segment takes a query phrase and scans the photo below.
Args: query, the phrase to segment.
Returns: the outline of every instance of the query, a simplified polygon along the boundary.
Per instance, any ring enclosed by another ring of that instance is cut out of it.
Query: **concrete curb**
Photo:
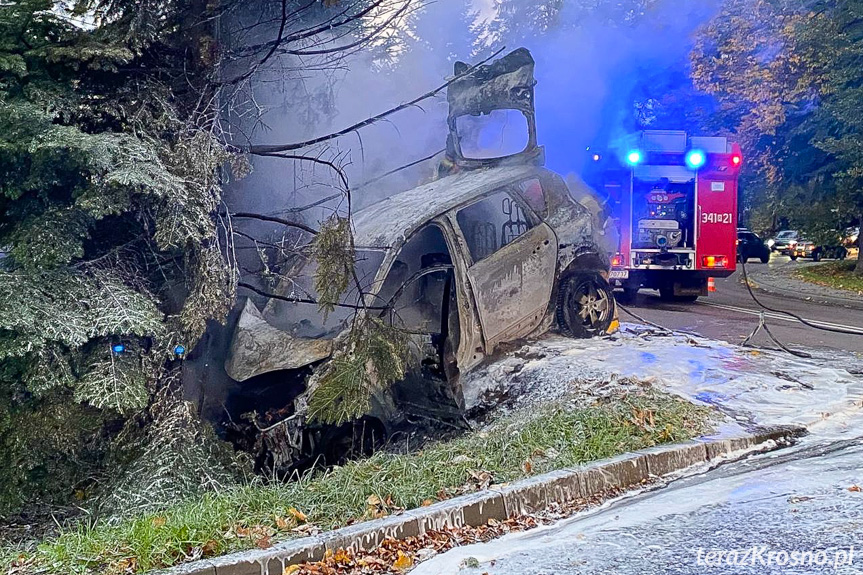
[[[863,310],[863,298],[852,296],[829,295],[812,291],[802,291],[791,289],[769,280],[765,281],[763,273],[757,272],[754,274],[750,272],[749,275],[750,283],[755,290],[772,295],[776,295],[805,302],[825,304],[858,310]],[[805,282],[796,278],[792,278],[795,282],[799,282],[805,285]],[[821,286],[814,285],[816,288]]]
[[[696,465],[707,463],[717,464],[737,459],[755,451],[770,451],[792,443],[795,438],[806,434],[805,428],[788,426],[765,429],[748,436],[716,439],[704,438],[685,443],[651,448],[582,466],[555,471],[509,484],[498,485],[483,491],[451,499],[382,519],[365,522],[318,535],[279,543],[268,549],[247,551],[189,563],[158,572],[158,575],[282,575],[286,566],[321,559],[327,550],[367,550],[375,548],[386,538],[404,538],[447,527],[480,526],[490,519],[503,520],[509,517],[538,511],[553,502],[564,503],[580,498],[587,498],[613,488],[624,489],[640,485],[643,480],[677,474]]]

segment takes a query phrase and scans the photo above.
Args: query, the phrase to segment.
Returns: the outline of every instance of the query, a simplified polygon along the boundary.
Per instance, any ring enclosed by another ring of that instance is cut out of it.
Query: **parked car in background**
[[[758,258],[763,263],[768,263],[770,258],[771,250],[764,241],[752,232],[746,229],[739,228],[737,232],[737,260],[745,264],[750,258]]]
[[[790,255],[789,252],[791,247],[796,244],[799,237],[799,232],[795,230],[785,230],[779,232],[776,236],[768,241],[768,245],[771,251],[781,253],[785,255]]]
[[[841,245],[820,245],[806,239],[801,239],[796,244],[789,252],[791,259],[795,260],[799,258],[810,258],[817,262],[824,258],[842,260],[846,259],[848,253],[848,249]]]
[[[796,260],[799,258],[810,258],[817,262],[821,260],[823,253],[822,247],[817,245],[816,243],[804,238],[800,238],[796,242],[792,242],[786,252],[792,260]]]
[[[846,250],[846,255],[852,257],[857,257],[859,246],[859,238],[860,228],[858,227],[847,229],[845,236],[842,241],[842,245]]]

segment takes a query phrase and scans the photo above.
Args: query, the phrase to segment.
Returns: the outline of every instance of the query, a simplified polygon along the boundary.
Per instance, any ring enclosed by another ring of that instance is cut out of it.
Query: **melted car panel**
[[[418,367],[390,390],[376,390],[372,420],[390,423],[410,411],[441,418],[454,417],[473,407],[470,399],[480,395],[462,387],[465,374],[484,361],[500,344],[547,331],[555,323],[558,285],[563,277],[582,271],[599,276],[608,270],[608,249],[590,193],[580,189],[585,202],[576,202],[560,176],[542,167],[542,150],[536,143],[533,60],[528,51],[521,48],[495,62],[480,67],[452,84],[448,92],[450,132],[442,178],[390,197],[355,213],[352,219],[360,275],[364,278],[366,301],[387,308],[358,312],[375,313],[411,336]],[[330,358],[351,326],[354,309],[338,308],[325,324],[315,320],[317,306],[271,299],[262,312],[249,300],[242,311],[224,368],[238,383],[279,372],[292,381],[302,371],[300,393],[293,385],[275,415],[255,422],[258,448],[267,452],[271,466],[285,472],[332,438],[329,431],[310,430],[305,421],[308,396],[317,378],[307,376]],[[517,112],[525,119],[526,139],[516,142],[511,153],[480,158],[464,156],[458,118],[490,117],[500,110]],[[314,262],[307,261],[296,269],[306,277],[281,283],[277,293],[288,298],[296,289],[310,290]],[[468,65],[456,63],[455,74],[465,74]]]

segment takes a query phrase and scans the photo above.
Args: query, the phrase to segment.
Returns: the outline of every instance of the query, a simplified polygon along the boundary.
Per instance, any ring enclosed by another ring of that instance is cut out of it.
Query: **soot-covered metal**
[[[261,465],[285,473],[322,455],[332,464],[359,442],[363,450],[373,446],[414,412],[455,421],[477,407],[468,398],[479,396],[463,388],[463,375],[490,359],[501,344],[541,334],[554,327],[577,338],[601,335],[616,329],[616,310],[607,279],[609,253],[598,200],[578,203],[559,175],[542,167],[542,150],[536,143],[533,61],[527,49],[520,49],[454,82],[448,93],[450,136],[439,179],[392,196],[353,215],[354,243],[363,267],[368,305],[377,309],[340,311],[321,324],[315,306],[272,300],[261,311],[249,300],[242,309],[224,368],[238,384],[277,386],[281,377],[287,383],[284,396],[269,394],[268,404],[261,404],[248,427],[258,435],[253,444]],[[311,425],[307,419],[308,396],[315,383],[314,372],[330,359],[358,313],[373,313],[411,337],[417,366],[392,388],[375,390],[371,412],[359,421],[336,428]],[[457,119],[465,115],[484,115],[500,109],[516,110],[527,118],[527,145],[515,153],[482,160],[462,156]],[[310,282],[313,260],[300,273]],[[464,74],[468,66],[458,63],[454,72]],[[288,293],[300,279],[291,286],[280,286],[280,293]]]

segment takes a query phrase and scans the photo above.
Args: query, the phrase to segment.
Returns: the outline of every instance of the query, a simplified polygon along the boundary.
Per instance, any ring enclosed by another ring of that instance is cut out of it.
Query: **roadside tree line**
[[[716,98],[717,102],[707,122],[713,127],[731,132],[740,142],[746,152],[745,201],[752,227],[775,231],[784,218],[821,243],[836,243],[846,228],[863,224],[863,110],[859,104],[863,98],[863,2],[856,0],[815,0],[793,3],[782,0],[726,0],[716,15],[697,32],[691,58],[691,77],[695,88]],[[863,275],[863,251],[860,251],[855,273]]]

